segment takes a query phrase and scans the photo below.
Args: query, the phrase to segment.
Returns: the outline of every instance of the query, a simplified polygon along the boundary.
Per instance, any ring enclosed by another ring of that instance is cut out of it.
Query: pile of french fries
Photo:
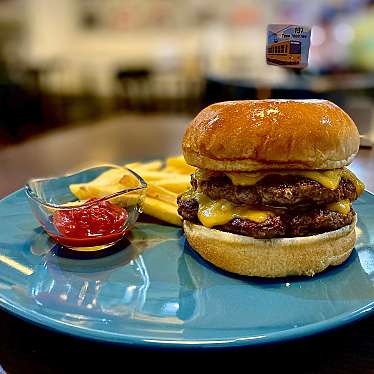
[[[165,162],[161,160],[155,160],[148,162],[136,162],[124,165],[138,174],[147,182],[148,186],[143,205],[143,212],[146,214],[174,225],[182,226],[181,219],[177,212],[177,196],[190,188],[190,175],[195,172],[195,168],[187,164],[182,156],[167,158]],[[122,169],[112,169],[105,172],[89,183],[69,185],[71,192],[81,201],[105,196],[133,186],[131,185],[134,181],[129,174],[124,173]]]

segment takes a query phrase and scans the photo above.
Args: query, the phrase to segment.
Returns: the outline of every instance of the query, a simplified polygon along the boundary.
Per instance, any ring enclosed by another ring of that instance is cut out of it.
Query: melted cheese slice
[[[236,218],[246,219],[257,223],[261,223],[267,220],[269,217],[274,216],[273,212],[236,205],[224,199],[216,200],[212,200],[206,195],[200,192],[191,190],[183,195],[184,200],[193,198],[197,200],[199,204],[198,213],[198,217],[201,223],[206,227],[210,228],[219,225],[225,224]]]
[[[351,202],[347,199],[336,202],[326,205],[329,210],[335,211],[341,214],[345,215],[349,213],[351,209],[350,203]]]
[[[358,195],[360,195],[364,192],[365,188],[365,184],[359,179],[356,176],[353,172],[346,168],[341,169],[343,170],[342,177],[343,177],[349,180],[354,184]]]
[[[343,177],[350,180],[355,186],[359,196],[364,190],[365,186],[351,171],[345,168],[329,170],[317,171],[319,170],[286,170],[278,171],[274,170],[268,171],[263,171],[248,173],[225,173],[231,180],[234,185],[250,186],[255,184],[268,175],[299,175],[315,181],[319,183],[323,186],[329,189],[334,190],[338,187],[341,179]]]

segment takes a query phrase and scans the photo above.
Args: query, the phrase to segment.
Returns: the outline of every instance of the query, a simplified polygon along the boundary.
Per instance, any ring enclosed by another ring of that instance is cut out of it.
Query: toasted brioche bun
[[[316,235],[304,237],[268,239],[257,239],[221,231],[194,224],[188,221],[184,221],[184,232],[191,247],[205,259],[219,268],[237,274],[249,276],[267,277],[271,278],[276,277],[303,275],[311,276],[324,270],[328,267],[341,264],[349,257],[355,244],[356,238],[355,228],[357,218],[353,223],[337,230]]]
[[[183,153],[187,163],[200,168],[221,171],[249,171],[269,169],[329,169],[340,168],[351,163],[359,148],[359,133],[352,119],[341,109],[337,105],[325,100],[250,100],[246,101],[230,101],[213,104],[202,110],[190,124],[186,130],[182,145]]]

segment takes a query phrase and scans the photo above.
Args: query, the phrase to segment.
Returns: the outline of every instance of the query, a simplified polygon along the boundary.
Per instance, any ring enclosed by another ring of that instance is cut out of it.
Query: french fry
[[[86,184],[105,185],[110,185],[114,183],[118,183],[122,176],[128,173],[125,169],[119,168],[113,168],[104,172],[93,180]]]
[[[139,182],[138,181],[133,174],[129,173],[130,174],[124,174],[118,182],[119,185],[121,185],[121,189],[127,188],[131,188],[139,186]]]
[[[104,197],[104,196],[118,192],[125,189],[137,186],[138,184],[134,176],[125,170],[119,169],[111,169],[106,171],[93,180],[87,183],[75,184],[71,184],[69,187],[71,192],[77,197],[81,200]]]
[[[90,191],[86,188],[86,184],[73,184],[69,186],[71,192],[80,200],[87,200],[91,198],[93,196],[90,196]]]
[[[190,175],[196,171],[196,168],[187,164],[182,154],[179,156],[171,157],[167,158],[166,162],[166,166],[168,170],[172,171],[173,170],[178,172],[182,174],[186,174]]]
[[[134,171],[138,170],[143,172],[144,171],[160,171],[162,167],[163,163],[161,160],[155,160],[153,161],[147,162],[138,166],[135,166],[133,167]],[[130,166],[129,169],[131,169]]]
[[[98,198],[103,197],[110,194],[114,192],[115,188],[114,184],[111,186],[105,186],[97,184],[93,184],[91,181],[90,183],[82,184],[70,185],[70,188],[71,192],[81,200],[93,198]]]
[[[78,184],[70,185],[70,190],[75,196],[81,200],[87,200],[93,198],[100,198],[119,191],[125,187],[117,185],[117,183],[112,185],[108,185],[108,186],[96,184],[86,183],[88,184]]]
[[[118,184],[107,186],[103,186],[91,184],[81,185],[71,185],[70,189],[73,194],[81,200],[87,200],[93,198],[101,198],[120,191],[125,188]],[[120,205],[126,207],[135,204],[138,199],[138,195],[135,191],[134,193],[129,193],[115,197],[114,197],[109,200],[111,203]]]
[[[164,172],[169,174],[186,175],[190,176],[193,172],[189,173],[187,173],[182,170],[172,166],[168,166],[161,170]]]
[[[152,182],[157,186],[162,187],[178,194],[182,193],[186,191],[191,188],[190,181],[190,177],[188,176],[181,175],[175,178],[167,179],[165,179]]]
[[[177,206],[176,200],[178,195],[175,193],[170,191],[163,187],[158,186],[153,183],[149,183],[148,186],[147,192],[147,196],[166,202],[175,206]]]
[[[143,212],[151,216],[172,224],[175,225],[180,226],[182,225],[182,221],[180,217],[177,212],[175,205],[172,205],[154,198],[146,196],[143,203]]]

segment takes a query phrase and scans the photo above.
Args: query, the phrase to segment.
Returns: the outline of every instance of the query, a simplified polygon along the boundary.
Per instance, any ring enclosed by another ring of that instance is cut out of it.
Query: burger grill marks
[[[344,168],[333,171],[324,172],[280,171],[260,173],[233,173],[229,175],[219,172],[214,172],[199,170],[191,177],[192,190],[178,197],[179,213],[184,219],[194,222],[199,222],[208,227],[214,227],[221,230],[259,238],[264,238],[304,236],[335,230],[351,223],[355,214],[350,203],[354,200],[363,192],[364,186],[351,172]]]

